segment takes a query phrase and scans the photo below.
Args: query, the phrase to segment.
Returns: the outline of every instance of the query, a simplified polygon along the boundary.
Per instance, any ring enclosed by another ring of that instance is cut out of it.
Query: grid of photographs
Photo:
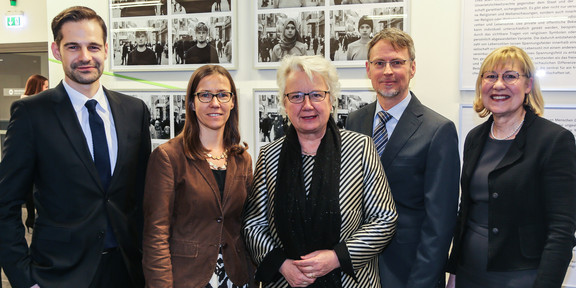
[[[205,64],[219,64],[228,69],[235,69],[234,48],[233,42],[235,38],[235,0],[110,0],[110,23],[109,27],[111,40],[109,46],[110,51],[111,71],[172,70],[190,70]]]
[[[253,154],[257,157],[261,147],[284,136],[290,124],[288,118],[282,115],[278,101],[278,90],[255,89],[253,93],[256,107],[255,132],[256,137]],[[347,117],[352,112],[376,100],[376,94],[373,90],[365,89],[342,89],[338,101],[338,108],[333,116],[339,128],[344,129]]]
[[[367,44],[374,34],[385,28],[393,27],[408,31],[408,0],[256,0],[256,28],[257,33],[255,39],[255,68],[276,68],[280,59],[286,55],[321,55],[333,61],[339,67],[362,67],[367,59]]]
[[[152,141],[152,150],[161,144],[176,136],[182,131],[186,117],[185,104],[185,91],[173,90],[168,90],[164,91],[118,91],[120,92],[140,99],[144,101],[150,111],[150,133]]]

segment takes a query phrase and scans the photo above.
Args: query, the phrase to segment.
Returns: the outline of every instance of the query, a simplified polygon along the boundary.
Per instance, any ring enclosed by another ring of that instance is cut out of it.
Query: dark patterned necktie
[[[388,141],[388,135],[386,127],[386,123],[393,117],[390,114],[384,111],[381,111],[377,114],[380,121],[376,128],[374,132],[373,138],[379,155],[381,156],[383,152]]]

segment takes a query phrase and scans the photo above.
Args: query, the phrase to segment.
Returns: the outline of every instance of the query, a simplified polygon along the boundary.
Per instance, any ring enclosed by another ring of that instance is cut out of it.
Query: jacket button
[[[218,217],[216,220],[217,223],[221,223],[222,221],[222,217]]]
[[[495,192],[495,193],[492,194],[492,196],[495,200],[496,199],[499,197],[499,194]]]
[[[499,233],[499,229],[497,228],[493,228],[492,231],[493,234],[498,234]]]

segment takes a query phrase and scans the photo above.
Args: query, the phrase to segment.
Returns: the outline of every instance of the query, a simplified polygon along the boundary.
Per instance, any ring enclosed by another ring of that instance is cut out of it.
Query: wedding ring
[[[316,278],[316,277],[315,273],[309,273],[308,276],[308,278]]]

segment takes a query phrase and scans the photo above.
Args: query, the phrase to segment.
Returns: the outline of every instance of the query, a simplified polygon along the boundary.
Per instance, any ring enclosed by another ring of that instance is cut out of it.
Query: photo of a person
[[[285,55],[289,55],[300,56],[306,55],[307,46],[302,41],[298,28],[299,23],[293,18],[286,18],[282,23],[278,23],[277,29],[280,36],[280,42],[274,46],[271,52],[271,61],[276,62],[281,60]]]
[[[360,35],[360,39],[349,44],[347,52],[347,60],[367,60],[368,50],[368,44],[371,38],[370,37],[373,30],[373,21],[368,16],[364,15],[358,21],[358,31]]]
[[[199,22],[195,28],[195,35],[196,45],[192,46],[190,49],[186,50],[184,56],[185,64],[217,63],[219,64],[218,53],[215,47],[208,42],[209,30],[208,26],[203,22]]]
[[[136,41],[136,45],[135,49],[128,54],[127,65],[157,65],[156,55],[148,46],[148,36],[146,31],[136,31],[135,33]]]

